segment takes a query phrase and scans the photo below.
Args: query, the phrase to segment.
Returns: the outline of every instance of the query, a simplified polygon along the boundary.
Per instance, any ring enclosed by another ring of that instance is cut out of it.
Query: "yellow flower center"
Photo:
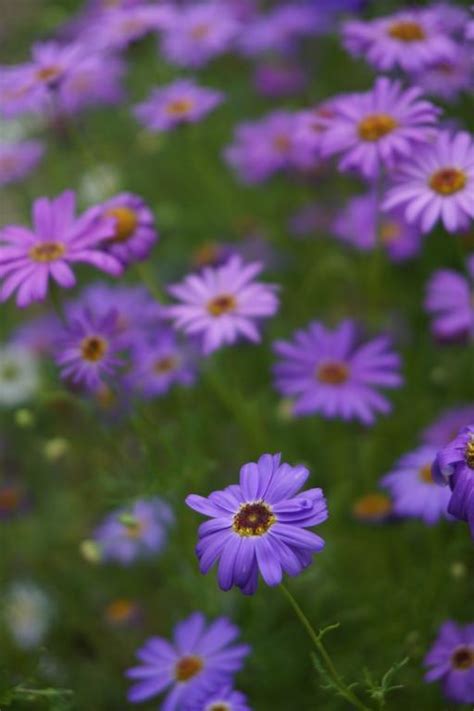
[[[468,443],[467,445],[465,459],[466,457],[466,462],[470,468],[474,470],[474,438],[472,438]]]
[[[386,220],[388,221],[383,221],[380,227],[380,238],[383,244],[388,244],[397,240],[400,236],[401,231],[399,223],[394,221]]]
[[[285,153],[289,151],[291,144],[290,137],[284,134],[280,134],[275,136],[273,140],[273,145],[279,153]]]
[[[129,513],[123,513],[119,518],[120,523],[122,524],[125,529],[125,532],[128,537],[134,539],[139,538],[143,532],[144,528],[143,524],[136,517]]]
[[[190,656],[185,656],[178,660],[175,666],[175,677],[177,681],[184,682],[190,680],[200,672],[204,668],[204,663],[201,657],[194,655],[188,655]]]
[[[210,25],[202,23],[195,26],[191,31],[191,37],[198,40],[206,38],[208,36],[210,29]]]
[[[394,130],[398,125],[397,121],[389,115],[384,113],[372,114],[367,116],[359,122],[358,129],[359,136],[363,141],[373,142],[377,141]]]
[[[81,351],[81,355],[84,360],[91,362],[96,362],[102,359],[105,355],[108,349],[107,341],[103,338],[98,336],[88,336],[82,340],[80,347]]]
[[[337,362],[327,362],[318,366],[316,372],[316,378],[321,382],[332,385],[339,385],[344,383],[348,380],[349,374],[348,368],[345,364]]]
[[[227,703],[218,701],[220,702],[218,702],[212,703],[210,706],[206,707],[206,711],[231,711],[231,708]]]
[[[454,668],[460,670],[468,670],[474,667],[474,647],[467,645],[462,645],[457,648],[454,652],[451,659],[451,663]]]
[[[271,509],[267,504],[261,501],[243,504],[233,518],[232,529],[238,534],[243,537],[256,536],[260,536],[267,532],[272,525],[276,522],[276,518]]]
[[[207,310],[211,316],[215,317],[219,317],[236,309],[237,305],[236,299],[232,295],[228,294],[222,294],[210,300],[207,305]]]
[[[51,65],[51,66],[40,69],[36,72],[36,78],[46,83],[50,82],[59,77],[62,70],[60,66]]]
[[[370,493],[358,499],[353,506],[353,512],[356,518],[363,520],[369,520],[374,519],[388,515],[393,507],[389,497],[381,493]]]
[[[194,101],[190,99],[183,98],[179,99],[176,99],[169,102],[165,110],[170,114],[175,116],[184,115],[188,113],[194,106]]]
[[[396,22],[390,25],[388,32],[389,36],[400,41],[408,43],[424,40],[426,36],[424,29],[417,23],[413,21],[399,21],[401,22]]]
[[[117,206],[108,209],[105,213],[107,217],[112,217],[116,220],[115,231],[113,238],[109,241],[120,242],[125,242],[133,235],[138,223],[138,218],[136,212],[129,207]]]
[[[109,622],[120,623],[128,620],[136,609],[136,603],[132,600],[124,598],[118,598],[110,602],[106,609],[106,617]]]
[[[173,370],[177,367],[178,363],[178,358],[174,356],[167,356],[162,358],[155,361],[153,369],[155,373],[159,375],[164,374]]]
[[[456,168],[444,168],[437,171],[430,177],[429,186],[437,193],[444,196],[450,195],[460,191],[465,187],[467,180],[466,174],[462,171]]]
[[[65,252],[65,245],[59,242],[39,242],[29,249],[29,257],[35,262],[44,263],[55,261],[61,258]]]
[[[419,475],[419,479],[423,482],[427,484],[434,484],[432,472],[432,464],[425,464],[420,468],[418,473]]]

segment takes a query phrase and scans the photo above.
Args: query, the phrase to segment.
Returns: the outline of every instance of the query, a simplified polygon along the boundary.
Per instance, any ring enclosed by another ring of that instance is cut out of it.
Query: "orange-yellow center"
[[[243,504],[233,518],[232,529],[238,534],[243,537],[256,536],[260,536],[267,532],[272,525],[276,522],[276,518],[271,509],[267,504],[262,501]]]
[[[423,28],[418,23],[411,21],[401,21],[391,24],[388,30],[389,36],[400,41],[409,43],[423,40],[426,36]]]
[[[129,207],[117,206],[108,209],[105,213],[107,217],[112,217],[116,220],[114,236],[110,240],[116,242],[125,242],[133,235],[138,223],[138,218],[136,212]]]
[[[361,519],[369,519],[382,517],[387,515],[391,512],[392,504],[390,498],[381,493],[371,493],[362,497],[356,501],[353,507],[354,516]]]
[[[455,649],[451,659],[452,666],[456,669],[465,671],[470,669],[474,667],[474,647],[467,645],[462,645]]]
[[[98,336],[88,336],[83,339],[80,346],[82,358],[90,362],[97,362],[104,357],[108,349],[107,341],[103,338]]]
[[[449,167],[438,170],[430,177],[429,186],[437,193],[444,196],[448,196],[460,191],[465,187],[467,180],[466,174],[462,171],[456,168]]]
[[[29,249],[29,257],[35,262],[44,263],[55,261],[61,258],[65,252],[65,245],[59,242],[39,242]]]
[[[194,101],[190,99],[182,98],[180,99],[175,99],[169,102],[166,108],[166,110],[169,114],[177,116],[187,114],[194,106]]]
[[[59,77],[61,73],[61,67],[52,65],[53,66],[46,67],[39,69],[36,73],[36,78],[42,81],[47,83]]]
[[[430,464],[424,464],[419,470],[419,477],[422,482],[429,484],[433,484],[432,465]]]
[[[192,28],[191,33],[192,38],[197,39],[197,40],[206,38],[208,36],[210,29],[210,25],[203,23],[201,23]]]
[[[348,368],[345,364],[337,362],[327,362],[318,366],[316,372],[316,378],[321,382],[332,385],[339,385],[345,383],[349,376],[349,372]]]
[[[189,680],[198,674],[204,668],[204,663],[201,657],[193,655],[185,656],[178,660],[175,667],[175,677],[177,681],[184,682]]]
[[[273,140],[273,144],[276,150],[280,153],[286,153],[290,149],[291,143],[289,136],[284,134],[280,134],[275,136]]]
[[[400,224],[394,221],[386,220],[388,221],[383,221],[380,227],[380,238],[383,244],[388,244],[397,240],[400,236],[401,231],[400,228]]]
[[[173,370],[177,367],[178,363],[178,358],[174,356],[167,356],[162,358],[155,361],[153,368],[154,372],[159,375],[164,374]]]
[[[110,603],[109,604],[106,609],[106,616],[109,621],[118,623],[127,621],[135,610],[137,605],[131,600],[124,598],[118,598]]]
[[[236,299],[232,295],[228,294],[222,294],[210,300],[207,305],[207,310],[211,316],[215,317],[219,317],[223,315],[231,312],[235,310],[237,305]]]
[[[474,470],[474,438],[468,442],[466,449],[466,453],[465,456],[466,462],[470,468]]]
[[[397,121],[391,116],[384,113],[372,114],[367,116],[359,122],[358,129],[359,136],[363,141],[373,142],[377,141],[393,131],[398,125]]]

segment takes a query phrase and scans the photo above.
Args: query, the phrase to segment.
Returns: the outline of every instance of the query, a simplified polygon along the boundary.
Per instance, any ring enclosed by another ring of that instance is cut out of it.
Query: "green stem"
[[[50,298],[53,309],[63,325],[66,325],[67,322],[57,284],[53,281],[50,288]]]
[[[314,629],[298,603],[283,583],[279,586],[314,644],[329,674],[340,693],[345,699],[355,707],[363,711],[370,711],[370,709],[364,704],[344,682],[342,678],[337,671],[332,660],[323,643],[321,637]]]

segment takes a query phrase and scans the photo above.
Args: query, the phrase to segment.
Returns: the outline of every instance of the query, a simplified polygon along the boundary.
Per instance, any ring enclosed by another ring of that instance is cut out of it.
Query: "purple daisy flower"
[[[442,341],[447,341],[463,339],[474,339],[474,254],[467,262],[468,277],[450,269],[437,270],[428,281],[425,302],[425,307],[433,318],[432,329],[435,336]]]
[[[374,191],[364,195],[353,198],[345,205],[336,217],[333,224],[333,232],[336,237],[362,251],[373,250],[379,243],[387,252],[390,259],[395,262],[401,262],[414,257],[420,252],[422,244],[422,236],[420,230],[413,226],[408,224],[399,209],[385,214],[379,214],[377,196]]]
[[[367,21],[353,20],[347,21],[343,26],[343,41],[347,50],[356,57],[362,57],[378,70],[386,71],[397,68],[407,71],[415,71],[443,57],[455,55],[458,48],[445,29],[439,15],[428,10],[416,9],[407,11],[403,10],[392,15]]]
[[[275,386],[283,396],[297,398],[293,409],[294,415],[306,415],[317,413],[328,419],[358,420],[367,426],[373,424],[377,413],[388,413],[391,409],[390,403],[378,391],[378,387],[397,388],[404,382],[399,372],[401,358],[390,349],[390,341],[386,336],[380,336],[364,344],[358,343],[356,322],[347,320],[342,322],[333,330],[327,329],[321,322],[313,321],[306,330],[297,330],[292,341],[277,341],[274,345],[274,352],[283,359],[274,366]]]
[[[433,476],[440,483],[449,483],[452,493],[449,503],[448,512],[457,519],[468,522],[473,540],[474,538],[474,424],[465,426],[454,439],[438,452],[433,468]]]
[[[184,67],[198,68],[203,66],[215,57],[229,50],[240,29],[240,25],[230,7],[224,3],[212,2],[198,2],[178,10],[163,32],[161,42],[161,51],[166,60],[173,64]]]
[[[203,351],[206,355],[225,345],[231,345],[241,338],[255,342],[259,342],[261,338],[256,324],[263,319],[272,316],[277,312],[279,303],[276,293],[276,286],[255,281],[255,277],[262,271],[263,265],[258,262],[244,264],[239,256],[233,256],[224,266],[204,268],[201,274],[189,274],[183,282],[169,287],[169,292],[182,303],[167,308],[168,316],[173,320],[176,327],[193,336],[201,338]]]
[[[299,492],[309,476],[309,470],[302,465],[292,466],[281,462],[281,455],[264,454],[260,457],[257,463],[251,462],[241,467],[239,485],[232,485],[207,497],[191,494],[186,499],[187,506],[212,519],[200,525],[196,550],[202,574],[206,574],[218,559],[218,584],[225,592],[235,585],[245,594],[253,594],[257,588],[259,571],[267,585],[274,586],[281,582],[284,573],[295,577],[311,564],[313,555],[324,548],[324,540],[305,528],[323,523],[328,517],[326,502],[320,487]]]
[[[265,62],[257,66],[254,76],[254,84],[257,90],[261,95],[272,98],[276,98],[295,95],[303,91],[307,83],[307,77],[303,69],[296,64],[287,61],[283,62],[280,60],[277,62]]]
[[[21,323],[15,330],[11,338],[12,343],[25,347],[37,356],[51,356],[60,331],[61,325],[59,318],[51,313],[47,313]]]
[[[474,421],[474,404],[470,404],[444,411],[433,423],[422,432],[421,438],[424,443],[430,445],[440,448],[448,444],[451,440],[455,438],[461,428],[467,425],[470,421]]]
[[[403,456],[392,471],[381,479],[380,485],[389,491],[393,502],[393,510],[396,515],[418,518],[424,521],[428,526],[436,523],[442,518],[450,518],[447,513],[450,494],[447,489],[437,486],[432,475],[432,466],[437,453],[437,448],[429,445],[423,445],[414,451]]]
[[[122,348],[118,338],[117,313],[114,309],[110,310],[100,317],[94,316],[87,308],[70,320],[58,339],[56,350],[56,363],[61,367],[61,377],[75,385],[84,387],[87,391],[96,392],[100,389],[106,379],[114,375],[118,368],[123,363],[117,355]]]
[[[56,111],[60,114],[74,114],[87,107],[97,105],[111,105],[116,104],[123,100],[125,95],[122,86],[122,81],[126,67],[125,63],[119,58],[100,53],[89,53],[80,59],[76,64],[73,71],[69,72],[61,83],[56,100]]]
[[[15,225],[7,226],[0,231],[0,278],[3,282],[0,291],[0,301],[5,301],[17,290],[17,306],[24,307],[35,301],[43,301],[46,295],[50,277],[63,288],[70,288],[77,282],[69,264],[77,262],[88,263],[114,276],[121,275],[122,265],[116,258],[101,251],[99,247],[103,239],[109,236],[113,230],[113,219],[100,218],[100,208],[93,208],[88,210],[78,218],[75,217],[75,195],[73,191],[66,191],[55,199],[39,198],[33,203],[33,229]]]
[[[138,121],[152,131],[165,131],[170,130],[182,123],[194,123],[199,121],[204,117],[224,100],[223,92],[199,86],[195,81],[187,79],[180,79],[167,86],[153,90],[148,98],[142,103],[135,107],[134,113]]]
[[[36,168],[44,155],[44,146],[40,141],[32,140],[15,143],[0,143],[0,185],[4,185],[20,181]]]
[[[389,210],[399,206],[403,206],[407,220],[412,223],[419,223],[423,232],[430,231],[438,219],[442,220],[446,229],[450,232],[454,232],[468,224],[470,218],[474,218],[474,144],[471,135],[466,132],[451,133],[444,131],[438,133],[435,141],[431,144],[423,147],[398,165],[395,176],[395,184],[388,192],[382,207]]]
[[[142,38],[147,34],[164,29],[174,19],[175,11],[171,4],[164,3],[156,7],[138,3],[129,3],[129,6],[110,7],[98,13],[92,12],[84,24],[80,37],[81,41],[87,46],[100,50],[122,50],[132,43]]]
[[[320,14],[315,9],[303,4],[291,3],[283,3],[262,16],[258,14],[253,21],[246,24],[245,31],[240,33],[239,40],[240,51],[247,56],[254,56],[272,52],[279,54],[289,54],[296,44],[297,40],[305,36],[317,34],[324,29]]]
[[[228,683],[234,674],[242,668],[244,659],[250,651],[250,646],[243,644],[234,644],[240,630],[225,617],[217,618],[206,629],[206,621],[202,613],[195,613],[175,626],[172,644],[162,637],[150,637],[137,652],[140,665],[127,670],[126,676],[135,682],[128,694],[128,701],[135,703],[150,699],[167,690],[169,691],[161,707],[162,711],[178,711],[186,707],[186,702],[202,689],[206,689],[219,683]]]
[[[439,629],[438,636],[424,660],[424,666],[428,668],[425,678],[426,682],[441,681],[444,693],[447,698],[459,703],[474,703],[474,623],[461,626],[452,621],[445,621]]]
[[[101,560],[108,562],[114,562],[124,565],[129,565],[136,560],[149,558],[156,555],[162,551],[166,543],[168,530],[174,519],[173,513],[167,503],[157,497],[146,500],[139,500],[131,506],[124,507],[108,515],[94,533],[94,540],[99,546],[101,553]]]
[[[121,193],[101,205],[104,217],[113,218],[115,223],[113,234],[104,241],[104,249],[122,262],[125,266],[132,263],[146,259],[149,255],[153,246],[158,238],[157,231],[155,226],[153,213],[143,200],[139,196],[129,193]]]
[[[207,690],[203,690],[199,693],[186,704],[186,711],[252,711],[244,694],[232,688],[232,686],[227,684],[219,687],[210,692]]]
[[[412,77],[413,83],[420,87],[427,95],[438,97],[449,102],[455,101],[461,92],[465,91],[467,92],[472,91],[473,83],[473,70],[472,57],[470,53],[462,48],[458,48],[456,54],[447,58],[441,58],[423,68]]]
[[[358,94],[352,94],[337,102],[336,115],[328,120],[327,130],[321,135],[321,150],[323,157],[343,153],[339,165],[341,171],[358,169],[366,178],[375,178],[383,167],[391,169],[400,157],[411,156],[415,147],[433,138],[433,132],[440,110],[429,102],[420,98],[422,94],[421,89],[414,87],[404,90],[400,82],[391,80],[386,77],[378,77],[372,90]]]

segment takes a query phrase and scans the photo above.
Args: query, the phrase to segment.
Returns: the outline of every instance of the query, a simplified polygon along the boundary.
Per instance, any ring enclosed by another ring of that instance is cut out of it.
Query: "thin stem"
[[[291,593],[283,583],[279,586],[314,644],[326,668],[334,683],[343,697],[355,707],[363,711],[371,711],[368,707],[363,704],[349,687],[347,687],[342,678],[337,671],[332,660],[323,643],[320,636],[314,629],[300,606]]]
[[[66,325],[67,322],[57,284],[53,281],[50,288],[50,298],[53,309],[63,325]]]

